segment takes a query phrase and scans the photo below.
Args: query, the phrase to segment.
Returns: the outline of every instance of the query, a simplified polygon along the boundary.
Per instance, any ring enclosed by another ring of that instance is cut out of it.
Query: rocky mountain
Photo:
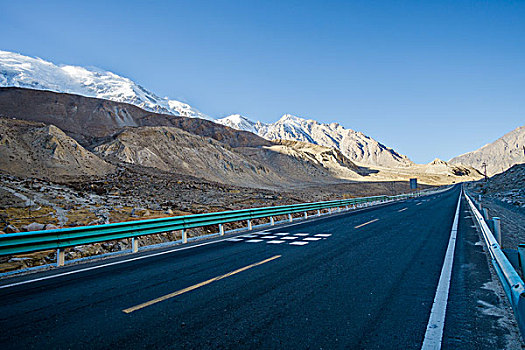
[[[210,118],[187,104],[174,100],[159,97],[131,80],[111,72],[96,68],[90,68],[68,65],[57,65],[39,58],[35,58],[0,50],[0,87],[18,87],[74,94],[90,97],[94,97],[119,102],[125,102],[153,112],[190,117],[209,119]]]
[[[453,164],[462,164],[472,166],[479,170],[483,171],[483,163],[486,163],[487,175],[490,176],[504,171],[516,164],[525,163],[525,126],[521,126],[506,134],[492,143],[486,145],[477,150],[452,158],[449,162]]]
[[[407,157],[382,144],[360,132],[345,128],[337,123],[323,124],[313,120],[309,120],[287,114],[285,114],[275,123],[267,124],[253,122],[242,116],[238,115],[233,115],[215,121],[238,130],[244,130],[253,132],[266,139],[271,140],[290,140],[306,142],[337,149],[352,161],[367,165],[373,165],[389,167],[409,166],[413,164]]]
[[[58,180],[65,176],[104,175],[114,171],[115,167],[109,164],[80,145],[74,140],[54,125],[2,118],[0,118],[0,170],[12,175],[27,177],[34,177]]]

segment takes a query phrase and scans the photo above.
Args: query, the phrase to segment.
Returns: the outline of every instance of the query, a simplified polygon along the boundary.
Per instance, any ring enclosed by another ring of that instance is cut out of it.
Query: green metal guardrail
[[[317,216],[321,215],[320,210],[344,207],[366,205],[378,202],[401,200],[445,191],[450,188],[436,190],[425,190],[415,193],[392,196],[377,196],[290,205],[256,208],[172,217],[78,227],[7,234],[0,236],[0,256],[29,253],[47,250],[57,250],[57,266],[64,266],[65,259],[64,248],[108,241],[132,238],[132,252],[138,252],[138,242],[136,238],[142,236],[172,232],[182,230],[182,243],[187,243],[187,235],[185,231],[188,229],[213,225],[219,225],[220,235],[224,235],[223,224],[240,221],[248,221],[248,229],[251,229],[251,219],[270,217],[272,226],[274,223],[273,216],[287,215],[292,222],[291,214],[304,212],[307,219],[307,211],[318,211]]]

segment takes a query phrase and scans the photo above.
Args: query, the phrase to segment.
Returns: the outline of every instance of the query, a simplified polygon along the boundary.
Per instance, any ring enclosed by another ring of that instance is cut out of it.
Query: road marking
[[[317,234],[314,236],[321,237],[329,237],[333,234]]]
[[[251,234],[245,234],[247,235],[243,235],[239,237],[248,238],[254,238],[259,236]]]
[[[302,246],[307,244],[310,242],[306,242],[297,241],[289,243],[291,245],[295,245]]]
[[[306,237],[308,238],[304,238],[303,241],[315,241],[323,239],[320,237]]]
[[[294,240],[298,238],[299,237],[291,236],[285,236],[287,237],[283,237],[280,239],[289,240]]]
[[[421,205],[423,203],[421,202],[420,202],[415,205]]]
[[[286,242],[282,240],[270,240],[272,241],[267,241],[268,244],[280,244]]]
[[[172,293],[163,296],[141,304],[122,310],[123,312],[128,314],[130,313],[144,308],[166,300],[185,293],[196,289],[211,283],[231,276],[271,261],[277,259],[281,257],[281,255],[277,255],[270,258],[264,260],[241,268],[205,281]]]
[[[398,210],[398,212],[402,212],[408,209],[409,208],[404,208],[400,210]]]
[[[285,236],[289,234],[290,233],[286,233],[280,232],[282,233],[274,233],[274,235],[283,236]]]
[[[271,239],[277,238],[277,236],[273,236],[269,235],[267,236],[263,236],[260,238]]]
[[[309,236],[309,234],[307,233],[297,233],[293,235],[300,236]]]
[[[248,240],[245,242],[252,243],[256,243],[264,241],[261,239],[250,239],[252,240]]]
[[[370,224],[379,220],[380,219],[375,219],[371,220],[365,223],[355,226],[354,228],[360,228],[366,225]]]
[[[243,239],[237,238],[229,238],[231,239],[227,239],[226,241],[235,242],[244,241]]]
[[[442,340],[445,322],[446,311],[453,265],[456,240],[462,191],[458,200],[457,207],[447,248],[443,265],[434,300],[429,319],[423,343],[421,349],[425,350],[436,349],[441,349]]]

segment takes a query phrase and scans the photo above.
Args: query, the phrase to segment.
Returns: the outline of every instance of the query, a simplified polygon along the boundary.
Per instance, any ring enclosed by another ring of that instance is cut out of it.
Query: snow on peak
[[[131,80],[108,71],[92,67],[88,68],[68,65],[57,65],[39,58],[30,57],[15,53],[0,50],[0,87],[18,87],[52,91],[56,92],[69,93],[127,103],[132,104],[149,111],[161,113],[206,119],[210,119],[209,117],[188,105],[179,101],[159,97]]]
[[[233,114],[226,117],[219,119],[215,120],[215,122],[232,128],[237,130],[248,131],[257,134],[259,128],[262,124],[259,122],[256,123],[239,114]]]

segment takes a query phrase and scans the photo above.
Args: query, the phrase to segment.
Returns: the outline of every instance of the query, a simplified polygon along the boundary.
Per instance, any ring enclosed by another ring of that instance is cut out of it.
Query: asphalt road
[[[422,198],[304,222],[296,225],[252,233],[248,236],[191,245],[183,250],[169,250],[121,257],[0,281],[0,349],[97,348],[300,348],[420,349],[424,338],[451,231],[460,191],[457,187],[447,192]],[[480,306],[480,300],[497,308],[501,302],[494,291],[486,287],[491,278],[486,257],[464,202],[461,207],[457,241],[443,341],[443,348],[505,348],[507,331],[500,322],[503,316],[488,312]],[[4,286],[39,278],[45,279],[8,287]]]

